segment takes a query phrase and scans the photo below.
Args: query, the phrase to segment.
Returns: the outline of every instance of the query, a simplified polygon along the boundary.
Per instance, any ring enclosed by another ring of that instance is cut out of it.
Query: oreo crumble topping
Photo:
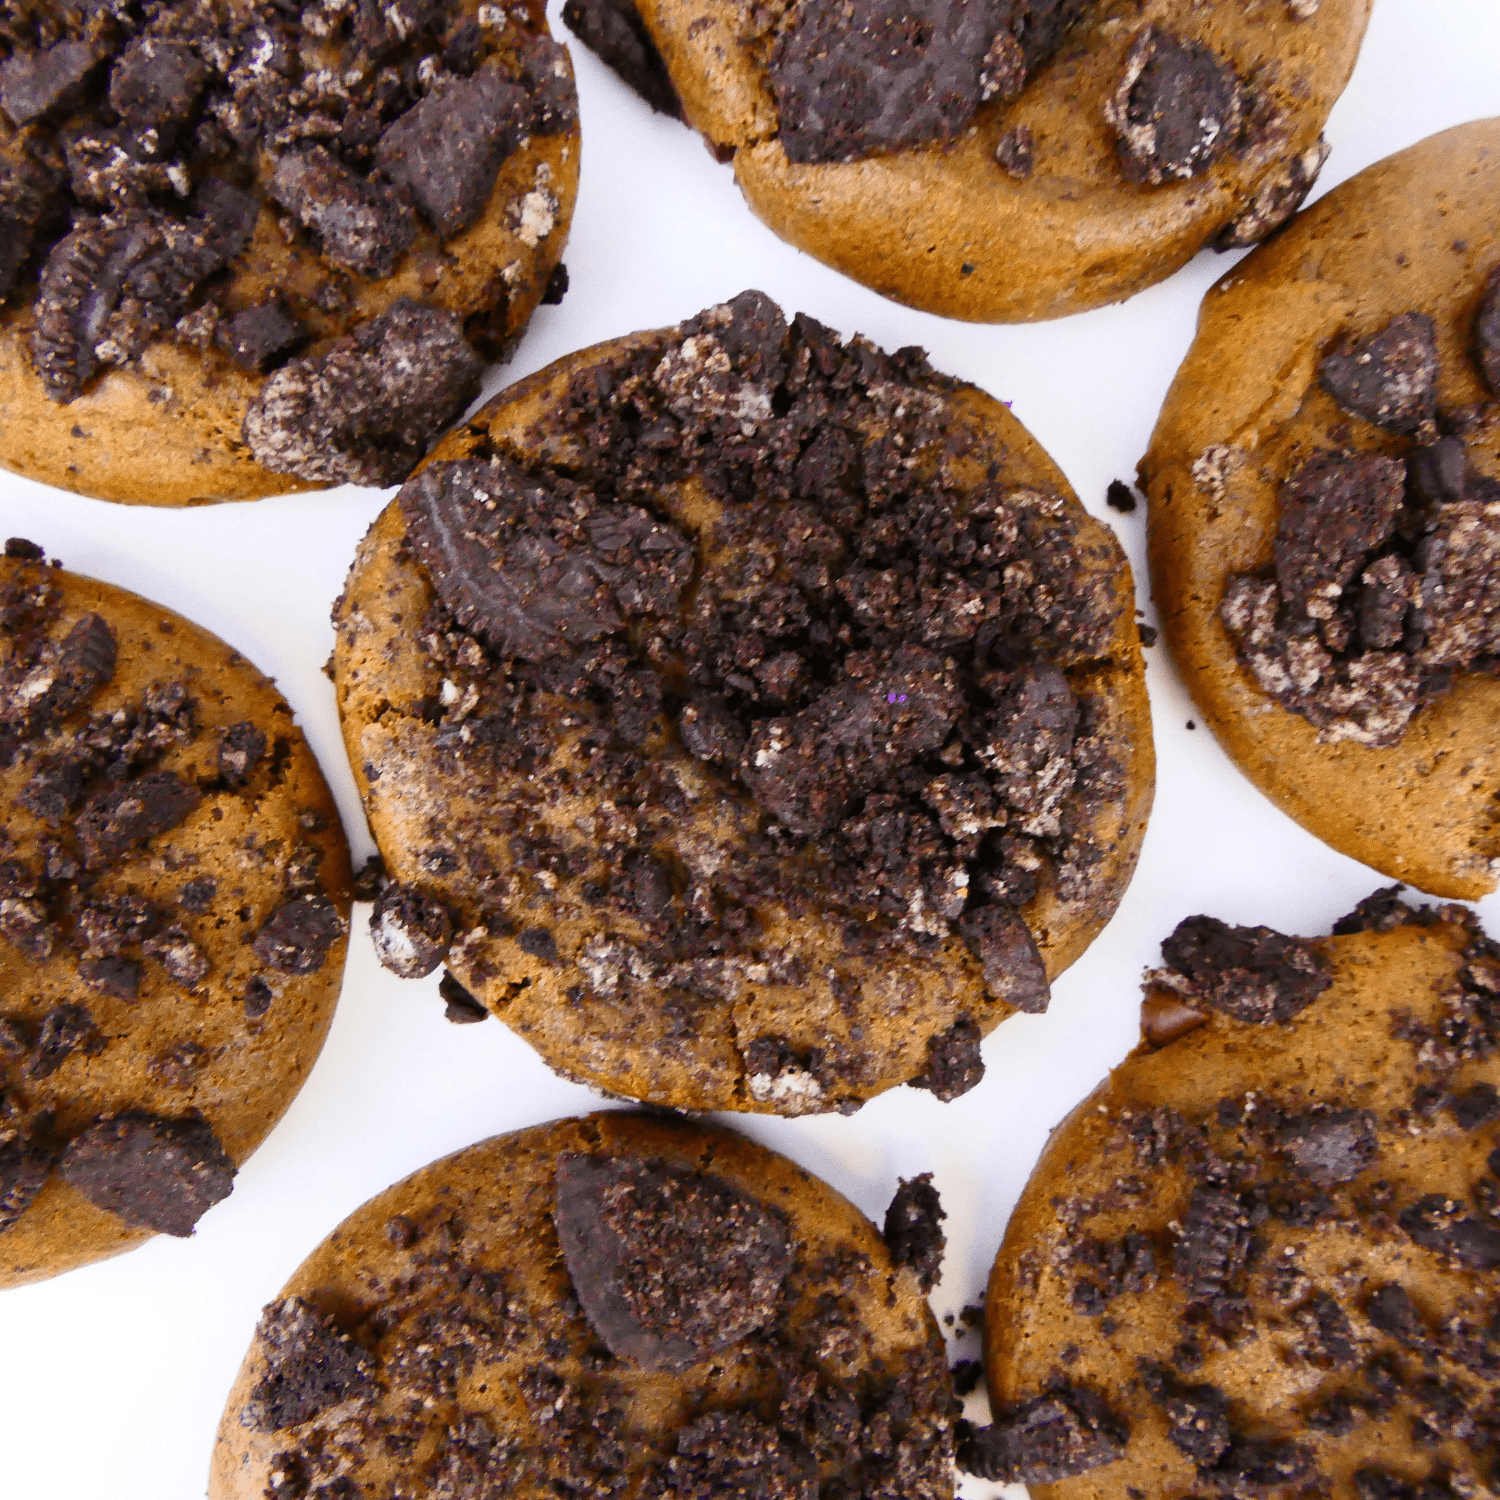
[[[1417,711],[1447,693],[1461,674],[1492,671],[1500,651],[1500,484],[1477,471],[1461,432],[1443,432],[1437,419],[1438,354],[1432,318],[1410,311],[1363,337],[1347,331],[1333,342],[1318,367],[1319,384],[1344,412],[1381,431],[1379,448],[1318,449],[1305,456],[1283,481],[1271,572],[1231,577],[1219,613],[1241,661],[1263,692],[1319,729],[1319,740],[1385,747],[1399,743]],[[1486,314],[1481,307],[1475,346],[1484,373]]]
[[[571,456],[529,469],[499,452],[428,468],[398,496],[410,546],[438,596],[420,636],[443,687],[422,713],[433,729],[437,768],[487,809],[482,830],[435,806],[420,839],[434,897],[448,901],[471,967],[491,936],[508,936],[543,965],[577,969],[583,993],[666,1012],[689,1035],[705,1012],[762,985],[827,987],[853,1028],[808,1046],[771,1031],[740,1039],[751,1097],[791,1112],[837,1107],[869,1082],[857,1028],[879,1015],[884,961],[954,963],[997,1004],[1042,1010],[1048,981],[1023,913],[1040,889],[1073,903],[1099,894],[1094,826],[1125,791],[1114,748],[1104,739],[1097,673],[1111,668],[1116,603],[1079,539],[1081,520],[1059,496],[1006,486],[998,462],[961,484],[955,474],[976,443],[917,350],[890,356],[799,316],[790,327],[761,293],[745,293],[620,360],[581,371],[542,435]],[[978,1021],[966,1015],[934,1043],[927,1085],[947,1097],[978,1080]],[[768,934],[780,911],[830,931],[846,957],[814,960],[812,941]],[[598,808],[587,838],[536,815],[557,794]],[[693,807],[711,786],[725,820],[710,833]],[[564,935],[575,912],[594,935]]]
[[[32,305],[31,362],[52,401],[70,403],[104,370],[133,365],[150,342],[173,338],[193,348],[219,347],[246,369],[263,374],[309,340],[319,345],[301,379],[301,403],[261,400],[245,437],[255,457],[269,467],[315,480],[387,483],[401,476],[477,390],[477,359],[451,315],[414,308],[420,345],[445,340],[455,349],[434,357],[404,347],[391,315],[354,322],[355,279],[385,281],[413,248],[439,250],[481,215],[504,161],[528,138],[572,129],[577,113],[543,20],[525,7],[484,6],[477,22],[450,0],[400,0],[383,6],[343,0],[128,0],[108,5],[19,1],[0,14],[0,303]],[[321,273],[298,268],[268,302],[246,255],[259,226],[272,217]],[[355,381],[336,357],[353,339],[363,359]],[[304,394],[320,378],[334,389]]]

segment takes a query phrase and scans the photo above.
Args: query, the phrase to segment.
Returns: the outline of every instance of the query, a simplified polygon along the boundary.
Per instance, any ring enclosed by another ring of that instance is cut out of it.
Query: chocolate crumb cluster
[[[0,1233],[18,1222],[54,1171],[88,1200],[134,1227],[187,1236],[202,1213],[229,1193],[236,1166],[196,1106],[198,1076],[212,1060],[204,1047],[186,1038],[145,1060],[155,1106],[98,1109],[140,1059],[130,1033],[174,1024],[166,1017],[212,1003],[237,1006],[212,958],[227,916],[244,930],[244,1025],[262,1017],[287,978],[319,970],[345,926],[320,879],[321,850],[306,842],[285,858],[282,898],[257,920],[249,904],[236,911],[194,857],[183,861],[167,897],[156,879],[156,842],[200,814],[222,818],[224,800],[259,800],[275,782],[289,747],[248,721],[213,729],[201,724],[195,685],[180,681],[154,682],[137,702],[99,705],[121,666],[116,629],[98,612],[64,620],[62,589],[33,544],[12,540],[0,593],[0,796],[7,811],[0,832],[0,960],[8,979],[0,1007]]]
[[[1462,674],[1492,672],[1500,652],[1500,483],[1480,472],[1464,436],[1473,418],[1438,410],[1439,359],[1435,324],[1426,314],[1413,310],[1364,335],[1349,331],[1335,339],[1318,366],[1319,385],[1342,411],[1380,434],[1378,447],[1354,441],[1306,453],[1281,483],[1273,565],[1269,572],[1236,576],[1228,584],[1220,613],[1244,666],[1264,692],[1318,728],[1320,741],[1384,747],[1399,743],[1418,710],[1447,693]],[[1500,392],[1500,272],[1490,276],[1473,333],[1475,359],[1492,396]]]
[[[816,1255],[777,1210],[713,1173],[657,1158],[567,1151],[559,1157],[553,1214],[566,1277],[560,1302],[541,1295],[529,1272],[497,1266],[495,1241],[448,1209],[391,1218],[385,1229],[400,1269],[371,1283],[369,1301],[358,1309],[291,1295],[264,1309],[253,1351],[260,1374],[238,1414],[240,1425],[274,1444],[267,1497],[289,1500],[325,1495],[357,1500],[414,1493],[453,1497],[537,1493],[685,1500],[737,1494],[764,1500],[948,1500],[952,1493],[951,1387],[939,1352],[921,1349],[879,1358],[859,1313],[860,1301],[884,1293],[882,1274],[864,1254],[846,1249]]]
[[[466,330],[454,315],[401,298],[372,318],[366,287],[389,279],[411,252],[433,259],[483,213],[503,163],[530,137],[571,130],[577,111],[563,54],[529,8],[413,0],[378,5],[357,0],[124,0],[110,4],[17,2],[0,13],[0,305],[30,308],[30,361],[51,401],[70,404],[105,371],[133,365],[154,340],[218,351],[251,374],[272,376],[244,427],[247,446],[266,467],[318,481],[395,482],[476,393],[487,320]],[[284,241],[307,252],[280,276],[267,270]]]
[[[1080,536],[1081,512],[1054,494],[1006,485],[1002,463],[974,459],[976,439],[917,350],[886,355],[799,315],[789,327],[764,295],[749,292],[578,376],[537,434],[568,457],[527,467],[500,450],[426,468],[398,497],[410,547],[437,595],[420,633],[437,696],[421,705],[440,776],[454,788],[412,834],[423,875],[383,894],[372,924],[382,957],[400,973],[428,973],[448,951],[480,982],[502,971],[494,940],[570,977],[579,997],[671,1016],[684,1036],[757,987],[826,989],[850,1022],[809,1049],[772,1030],[739,1039],[750,1098],[795,1113],[855,1101],[872,1076],[860,1027],[881,1024],[891,965],[950,964],[985,998],[935,1031],[912,1081],[946,1099],[977,1083],[989,1004],[1036,1012],[1048,1003],[1047,973],[1024,913],[1041,890],[1067,903],[1100,899],[1097,821],[1123,798],[1123,777],[1096,677],[1114,654],[1119,604]]]

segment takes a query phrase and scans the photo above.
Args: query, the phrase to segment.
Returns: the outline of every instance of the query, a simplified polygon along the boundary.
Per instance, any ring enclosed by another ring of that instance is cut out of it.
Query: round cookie
[[[1121,300],[1171,274],[1210,242],[1224,248],[1253,244],[1284,222],[1307,193],[1327,153],[1319,132],[1353,68],[1372,0],[1284,0],[1204,6],[1199,0],[979,0],[882,0],[881,4],[740,6],[716,0],[569,0],[568,25],[659,108],[677,108],[734,172],[751,209],[780,237],[887,297],[946,317],[999,322],[1042,320]]]
[[[321,1048],[340,987],[349,909],[349,859],[333,799],[285,701],[253,666],[208,632],[132,593],[48,566],[32,544],[12,541],[0,566],[0,1083],[0,1287],[32,1281],[130,1249],[156,1231],[187,1236],[291,1102]]]
[[[952,1500],[952,1393],[941,1335],[925,1300],[942,1244],[936,1195],[923,1178],[901,1186],[882,1237],[852,1205],[790,1161],[732,1134],[679,1119],[607,1112],[494,1137],[422,1170],[355,1211],[303,1264],[263,1315],[221,1421],[208,1488],[211,1500],[313,1495],[537,1496],[623,1493],[662,1500],[718,1495],[817,1500],[818,1494]]]
[[[1391,887],[1364,902],[1326,938],[1308,940],[1191,917],[1163,945],[1164,969],[1148,973],[1141,1046],[1055,1129],[1017,1205],[988,1286],[985,1363],[996,1422],[960,1437],[959,1466],[1028,1484],[1037,1498],[1303,1495],[1388,1500],[1469,1495],[1490,1483],[1497,1443],[1492,1423],[1500,1350],[1493,1314],[1500,1283],[1499,1115],[1500,951],[1463,907],[1405,908]]]
[[[676,327],[635,335],[573,355],[503,393],[443,445],[370,530],[336,609],[335,682],[350,759],[392,883],[377,902],[372,929],[384,961],[414,976],[440,963],[560,1072],[620,1095],[697,1110],[844,1111],[906,1080],[950,1099],[980,1079],[979,1039],[1015,1010],[1045,1009],[1049,980],[1074,960],[1109,918],[1133,869],[1152,793],[1153,759],[1130,572],[1113,534],[1084,513],[1058,470],[1000,402],[932,371],[916,349],[889,355],[748,292]]]
[[[505,358],[548,286],[567,235],[579,174],[576,100],[567,52],[550,38],[541,0],[503,6],[472,0],[300,0],[170,0],[150,8],[23,2],[0,20],[0,464],[24,475],[104,500],[180,506],[339,483],[396,484],[478,392],[483,361]]]
[[[1240,768],[1291,817],[1338,849],[1390,875],[1441,895],[1475,898],[1494,888],[1500,836],[1494,813],[1500,768],[1493,728],[1500,702],[1494,671],[1500,559],[1500,326],[1495,313],[1500,241],[1491,209],[1500,196],[1500,120],[1450,129],[1374,166],[1339,187],[1231,272],[1205,298],[1196,339],[1172,386],[1140,470],[1149,499],[1152,584],[1166,637],[1195,704]]]

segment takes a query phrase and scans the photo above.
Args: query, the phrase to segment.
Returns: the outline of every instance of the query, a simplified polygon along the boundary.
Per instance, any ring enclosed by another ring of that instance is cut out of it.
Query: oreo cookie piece
[[[362,548],[339,609],[334,670],[346,738],[388,874],[452,921],[416,960],[416,914],[376,912],[396,966],[438,961],[563,1072],[630,1096],[686,1108],[845,1112],[902,1081],[952,1099],[981,1079],[980,1039],[1015,1010],[1045,1010],[1050,983],[1107,919],[1132,867],[1152,787],[1149,739],[1128,571],[1111,535],[1084,515],[1055,469],[999,402],[933,373],[915,349],[890,356],[747,292],[684,323],[575,354],[493,402],[407,483]]]
[[[17,540],[0,563],[0,794],[7,840],[0,866],[0,1287],[32,1281],[129,1249],[154,1232],[183,1236],[231,1190],[236,1170],[279,1118],[319,1051],[339,989],[349,900],[347,853],[331,796],[283,699],[244,658],[196,626],[128,592],[48,566],[41,548]]]
[[[392,483],[404,477],[477,391],[480,363],[506,357],[551,283],[566,237],[578,175],[578,111],[566,52],[551,40],[540,0],[481,9],[468,0],[297,7],[270,0],[170,1],[145,8],[68,6],[5,26],[0,46],[0,292],[0,464],[46,482],[125,503],[190,504],[340,482]]]
[[[1168,1039],[1156,1036],[1144,1006],[1142,1044],[1054,1130],[1010,1220],[986,1295],[985,1360],[994,1424],[960,1433],[959,1467],[989,1478],[1043,1485],[1053,1500],[1144,1492],[1165,1495],[1270,1495],[1351,1484],[1356,1495],[1408,1494],[1422,1484],[1456,1495],[1481,1482],[1492,1459],[1481,1422],[1495,1397],[1500,1343],[1489,1309],[1500,1286],[1500,1235],[1494,1227],[1489,1131],[1469,1129],[1442,1101],[1489,1097],[1500,1075],[1491,1037],[1500,1033],[1495,944],[1464,907],[1419,908],[1379,899],[1380,921],[1338,924],[1338,937],[1303,939],[1193,917],[1163,943],[1163,967],[1147,972],[1147,1006],[1165,985],[1198,999],[1240,986],[1247,946],[1322,977],[1316,994],[1281,1019],[1207,1005],[1197,1026]]]
[[[1484,334],[1500,243],[1482,207],[1499,133],[1491,121],[1449,130],[1371,167],[1319,202],[1239,266],[1206,299],[1197,338],[1169,394],[1140,470],[1150,505],[1150,556],[1163,627],[1199,711],[1243,770],[1289,814],[1331,845],[1392,877],[1444,896],[1475,898],[1494,888],[1500,833],[1491,812],[1500,784],[1500,759],[1489,725],[1500,698],[1492,667],[1500,648],[1500,414],[1486,361]],[[1253,413],[1275,410],[1276,436],[1252,436]],[[1314,294],[1324,275],[1346,289],[1336,306]],[[1305,256],[1314,245],[1322,261],[1316,278]]]
[[[361,1207],[318,1247],[266,1309],[224,1409],[210,1471],[210,1500],[261,1500],[294,1480],[310,1495],[638,1494],[644,1496],[756,1495],[771,1500],[815,1500],[821,1490],[859,1495],[869,1474],[900,1484],[900,1494],[953,1500],[952,1387],[941,1336],[915,1269],[893,1257],[875,1227],[844,1199],[788,1160],[728,1132],[681,1119],[615,1111],[536,1127],[479,1143],[413,1175]]]
[[[705,0],[568,0],[563,20],[655,108],[681,115],[727,163],[756,215],[786,241],[903,305],[974,321],[1031,321],[1118,301],[1168,276],[1209,243],[1225,248],[1254,244],[1286,222],[1310,190],[1328,152],[1320,133],[1352,69],[1371,8],[1370,0],[1324,0],[1243,8],[1172,0],[1117,15],[1081,0],[792,0],[739,14]]]

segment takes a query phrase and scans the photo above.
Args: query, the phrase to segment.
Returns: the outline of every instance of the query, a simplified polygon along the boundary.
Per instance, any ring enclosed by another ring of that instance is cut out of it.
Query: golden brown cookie
[[[1494,888],[1500,837],[1494,813],[1500,770],[1494,727],[1500,696],[1493,674],[1500,616],[1500,324],[1495,313],[1500,244],[1493,207],[1500,198],[1500,120],[1450,129],[1374,166],[1336,189],[1223,279],[1205,298],[1196,339],[1173,384],[1140,470],[1150,503],[1150,557],[1157,608],[1178,666],[1203,716],[1244,772],[1289,815],[1339,850],[1436,894],[1474,898]]]
[[[1168,276],[1210,242],[1225,248],[1254,244],[1284,221],[1307,193],[1327,153],[1319,132],[1350,75],[1371,9],[1370,0],[1276,0],[1206,6],[1199,0],[894,0],[848,6],[802,0],[760,7],[720,0],[569,0],[567,23],[658,108],[677,109],[733,169],[748,203],[776,234],[896,302],[962,319],[1009,322],[1051,318],[1122,299]]]
[[[547,287],[568,233],[578,174],[577,110],[569,60],[547,31],[541,0],[504,6],[472,0],[302,0],[167,0],[141,18],[133,7],[23,2],[0,19],[0,465],[69,490],[126,503],[186,505],[345,482],[397,483],[477,393],[483,361],[505,358]]]
[[[333,800],[288,706],[266,678],[223,642],[173,613],[123,590],[47,566],[31,543],[11,541],[0,567],[0,1116],[0,1287],[32,1281],[133,1248],[155,1231],[187,1236],[292,1100],[320,1050],[340,987],[349,907],[348,855]]]
[[[440,963],[560,1071],[617,1094],[683,1107],[796,1113],[843,1110],[906,1080],[950,1099],[980,1079],[979,1039],[1016,1010],[1044,1010],[1049,979],[1075,960],[1111,915],[1134,866],[1152,793],[1153,759],[1130,572],[1112,533],[1084,513],[1055,466],[1000,402],[932,371],[916,349],[889,355],[748,292],[683,324],[586,349],[503,393],[435,453],[370,530],[336,610],[335,681],[351,763],[391,880],[373,914],[377,950],[397,973],[425,975]]]
[[[941,1336],[924,1298],[931,1271],[912,1258],[911,1226],[920,1218],[928,1251],[941,1248],[936,1196],[921,1178],[900,1189],[883,1238],[852,1205],[792,1162],[730,1133],[681,1120],[618,1111],[531,1128],[474,1145],[413,1175],[359,1209],[307,1259],[264,1313],[221,1420],[208,1491],[213,1500],[309,1495],[547,1496],[624,1494],[666,1500],[725,1495],[814,1500],[822,1493],[951,1500],[951,1389]]]
[[[1333,1500],[1439,1500],[1475,1493],[1491,1481],[1500,1339],[1493,1313],[1500,1287],[1500,1154],[1495,1151],[1500,1114],[1500,951],[1463,907],[1406,908],[1390,888],[1365,901],[1326,938],[1308,940],[1192,917],[1163,944],[1164,969],[1149,974],[1141,1046],[1054,1131],[1013,1215],[989,1285],[985,1363],[997,1421],[960,1441],[960,1466],[1028,1484],[1039,1499],[1321,1494]]]

